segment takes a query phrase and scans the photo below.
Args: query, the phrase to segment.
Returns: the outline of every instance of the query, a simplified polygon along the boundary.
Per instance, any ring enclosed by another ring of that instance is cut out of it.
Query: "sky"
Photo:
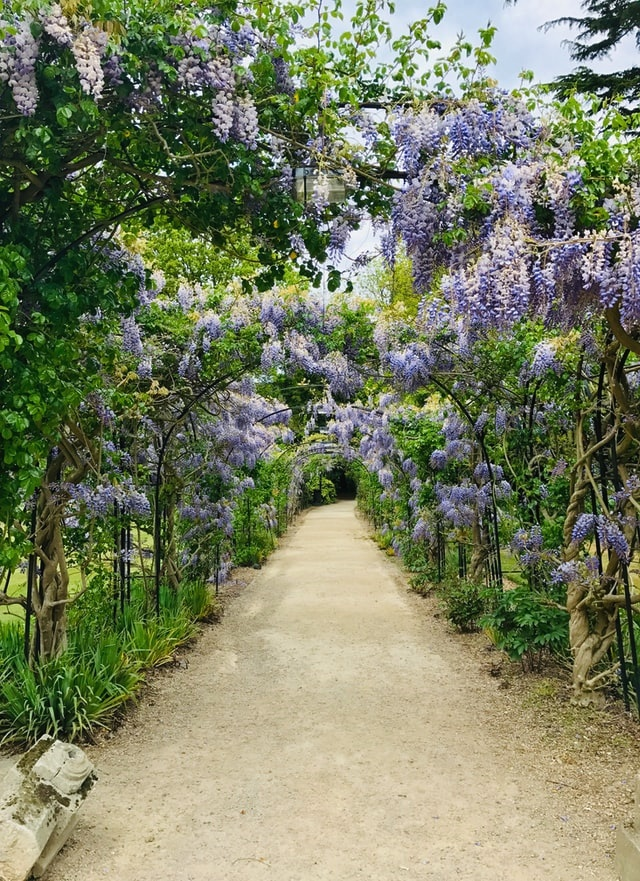
[[[497,59],[497,64],[488,70],[503,88],[516,87],[519,82],[518,73],[524,69],[534,70],[535,82],[546,82],[560,74],[567,73],[576,65],[570,58],[569,49],[561,44],[576,34],[565,25],[555,27],[545,32],[540,30],[540,26],[551,20],[566,16],[584,17],[579,0],[521,0],[515,5],[506,6],[504,0],[444,0],[448,11],[434,33],[444,46],[453,44],[458,33],[462,30],[467,38],[475,38],[478,28],[486,26],[489,21],[498,28],[493,45],[493,53]],[[631,40],[618,50],[612,60],[588,65],[599,70],[616,69],[636,63],[637,51]],[[426,4],[412,0],[398,3],[400,13],[397,17],[407,22],[422,17]]]

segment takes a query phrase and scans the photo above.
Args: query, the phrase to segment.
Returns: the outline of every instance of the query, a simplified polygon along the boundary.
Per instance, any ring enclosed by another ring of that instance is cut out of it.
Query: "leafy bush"
[[[246,545],[236,547],[233,553],[233,562],[235,567],[243,567],[258,566],[262,564],[266,558],[267,554],[264,548],[254,544]]]
[[[430,549],[427,543],[423,541],[416,541],[410,534],[402,533],[399,537],[399,545],[400,555],[404,565],[409,572],[421,572],[427,569],[431,566],[430,553]]]
[[[276,533],[278,529],[278,513],[271,494],[272,487],[270,480],[274,475],[268,475],[268,469],[260,467],[253,474],[253,478],[256,482],[255,488],[246,491],[241,502],[235,510],[233,520],[233,546],[232,557],[234,566],[249,566],[261,564],[276,547]],[[211,566],[207,576],[214,570]]]
[[[494,592],[487,611],[480,621],[481,626],[488,630],[498,648],[505,651],[512,659],[520,659],[524,669],[535,670],[540,668],[544,654],[549,652],[561,656],[566,654],[569,642],[567,613],[551,600],[524,587],[519,587],[512,590]]]
[[[471,632],[479,629],[479,621],[486,608],[486,591],[485,586],[462,580],[444,582],[440,589],[443,607],[447,618],[459,632]]]
[[[167,664],[174,660],[177,644],[172,633],[161,619],[142,620],[138,619],[131,622],[127,628],[123,642],[123,650],[135,665],[141,669],[149,669]]]
[[[74,632],[80,626],[85,632],[90,631],[98,636],[104,632],[105,623],[113,620],[114,604],[112,585],[112,573],[107,567],[97,570],[89,579],[87,589],[78,595],[68,607],[68,626],[69,632]]]
[[[383,529],[376,532],[374,536],[374,539],[380,549],[385,551],[392,546],[394,537],[392,532],[387,528],[383,527]]]
[[[174,660],[176,649],[191,640],[196,632],[194,619],[182,600],[180,592],[167,591],[163,599],[161,615],[141,614],[134,604],[125,608],[119,622],[120,637],[122,649],[140,669],[149,669],[166,664]]]
[[[423,572],[419,572],[415,573],[410,577],[409,582],[411,589],[422,596],[426,596],[432,592],[434,588],[434,574],[432,570],[426,570]]]

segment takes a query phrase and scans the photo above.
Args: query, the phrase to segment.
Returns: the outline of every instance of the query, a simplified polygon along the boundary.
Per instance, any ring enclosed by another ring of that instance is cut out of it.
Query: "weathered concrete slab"
[[[620,881],[639,881],[640,877],[640,773],[636,778],[635,811],[632,825],[626,828],[621,826],[618,828],[616,846],[616,869]]]
[[[76,746],[44,736],[13,765],[0,783],[0,881],[24,881],[31,876],[40,877],[67,839],[76,823],[78,811],[96,780],[95,769],[82,750]]]

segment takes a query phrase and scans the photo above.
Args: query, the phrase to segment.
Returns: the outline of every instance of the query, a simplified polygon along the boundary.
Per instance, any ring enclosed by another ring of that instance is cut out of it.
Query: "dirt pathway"
[[[46,881],[254,881],[353,881],[357,879],[447,881],[614,881],[610,857],[589,836],[588,820],[567,816],[567,807],[521,739],[506,736],[494,713],[499,696],[479,673],[459,670],[457,650],[441,623],[425,616],[418,599],[409,594],[396,566],[378,551],[355,516],[351,502],[310,511],[259,575],[231,604],[221,626],[208,630],[188,659],[189,666],[156,679],[152,696],[108,744],[89,750],[101,777],[86,805],[75,834],[46,877]]]

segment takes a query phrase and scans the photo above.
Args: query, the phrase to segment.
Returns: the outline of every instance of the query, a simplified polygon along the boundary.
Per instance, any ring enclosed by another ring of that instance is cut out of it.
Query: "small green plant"
[[[446,617],[459,632],[472,632],[479,629],[479,621],[486,608],[485,587],[471,582],[457,579],[442,583],[440,590],[440,595]]]
[[[13,656],[3,669],[0,681],[0,742],[29,745],[45,733],[70,741],[91,738],[99,728],[107,727],[123,704],[135,696],[143,677],[137,668],[122,652],[111,634],[83,649],[77,639],[65,654],[33,669],[29,667],[21,652]]]
[[[126,635],[123,641],[123,650],[131,660],[133,664],[141,669],[147,669],[162,666],[173,661],[175,656],[176,645],[166,627],[160,619],[151,618],[147,620],[134,620],[127,628]]]
[[[401,534],[399,538],[399,549],[403,564],[408,571],[417,573],[425,570],[430,564],[430,548],[424,541],[416,541],[409,535]]]
[[[194,638],[197,620],[216,620],[221,607],[206,584],[188,583],[179,592],[162,589],[160,616],[147,612],[148,601],[143,592],[136,590],[132,602],[117,612],[115,623],[113,603],[105,590],[107,601],[102,604],[100,591],[89,597],[87,619],[75,618],[67,652],[47,663],[30,667],[24,657],[24,632],[21,626],[5,626],[0,631],[0,743],[31,744],[45,733],[70,741],[91,739],[98,729],[111,725],[121,707],[136,695],[146,670],[173,661],[177,648]],[[103,616],[100,627],[100,610]]]
[[[219,599],[213,595],[212,591],[206,583],[200,582],[189,582],[181,586],[179,594],[180,601],[192,620],[197,622],[210,623],[218,622],[222,616],[222,605]]]
[[[387,528],[383,528],[383,530],[377,531],[374,536],[374,540],[380,549],[385,551],[392,546],[393,538],[393,533]]]
[[[235,567],[243,567],[258,566],[262,564],[267,556],[265,549],[254,544],[244,545],[236,547],[233,553],[233,562]]]
[[[0,682],[4,680],[5,673],[10,669],[14,658],[21,656],[24,652],[24,632],[23,627],[15,622],[12,621],[0,629]]]
[[[421,595],[426,596],[432,592],[434,588],[433,573],[427,570],[426,571],[414,573],[409,579],[409,584],[412,590]]]
[[[488,608],[480,622],[481,626],[487,629],[492,636],[498,648],[504,651],[513,659],[520,660],[525,670],[540,670],[544,656],[549,653],[561,656],[566,654],[568,646],[568,614],[554,602],[544,596],[534,592],[529,587],[519,587],[512,590],[493,592]]]
[[[113,618],[114,608],[113,590],[111,585],[113,574],[106,568],[102,568],[93,573],[89,579],[87,588],[83,591],[69,604],[68,613],[68,624],[69,632],[73,632],[79,626],[98,635],[103,632],[105,624]]]
[[[149,669],[169,663],[174,660],[176,649],[188,642],[195,636],[196,628],[193,617],[181,602],[179,594],[167,592],[167,597],[160,616],[150,615],[140,615],[134,606],[125,609],[119,623],[122,650],[140,669]]]

